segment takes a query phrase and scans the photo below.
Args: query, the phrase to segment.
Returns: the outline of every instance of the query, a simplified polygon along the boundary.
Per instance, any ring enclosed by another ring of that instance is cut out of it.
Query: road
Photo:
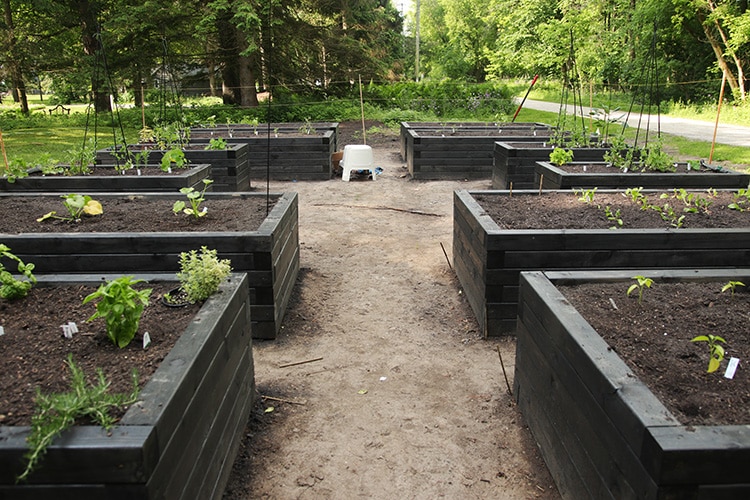
[[[628,125],[632,127],[638,127],[640,122],[640,129],[645,130],[648,123],[650,130],[660,129],[664,133],[684,137],[690,139],[711,142],[714,133],[715,123],[703,121],[665,116],[648,115],[640,116],[634,112],[628,119]],[[716,133],[716,143],[737,146],[750,147],[750,127],[719,123]],[[559,113],[560,103],[547,102],[528,99],[524,102],[524,108]],[[583,107],[583,115],[588,117],[591,108]],[[574,110],[572,105],[568,105],[568,113],[572,114]],[[577,114],[580,116],[580,109]]]

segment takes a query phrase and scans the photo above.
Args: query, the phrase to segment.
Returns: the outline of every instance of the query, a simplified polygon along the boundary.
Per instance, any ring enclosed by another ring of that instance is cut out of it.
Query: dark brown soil
[[[146,199],[138,195],[110,198],[93,195],[92,198],[99,200],[103,207],[103,214],[98,216],[84,216],[78,223],[59,220],[36,221],[44,214],[55,210],[59,216],[66,216],[67,212],[59,196],[14,196],[0,197],[0,214],[14,214],[14,217],[0,217],[0,233],[16,234],[23,233],[78,232],[143,232],[200,231],[256,231],[267,215],[267,210],[265,197],[241,199],[236,198],[224,199],[208,199],[200,206],[208,209],[207,215],[199,218],[180,213],[174,215],[172,208],[175,198],[160,200]],[[278,198],[273,196],[271,204]]]
[[[617,174],[626,173],[659,174],[663,174],[666,172],[661,172],[649,169],[642,170],[639,166],[635,166],[626,172],[607,163],[603,162],[584,163],[571,163],[556,167],[566,172],[571,173],[602,173]],[[708,174],[717,175],[716,171],[706,168],[701,168],[698,162],[692,162],[689,169],[687,163],[676,163],[674,173],[695,175]],[[729,174],[728,170],[723,172]]]
[[[3,361],[3,375],[0,379],[0,425],[29,425],[34,409],[34,397],[38,388],[46,394],[69,391],[69,372],[66,362],[69,353],[92,381],[97,368],[101,368],[111,385],[112,393],[129,393],[132,388],[131,371],[138,369],[140,388],[146,383],[201,306],[197,304],[176,308],[163,305],[160,300],[161,295],[175,287],[175,283],[160,283],[148,285],[136,285],[139,289],[152,288],[149,306],[145,308],[136,337],[127,347],[119,349],[107,339],[103,318],[88,322],[88,318],[95,313],[95,301],[82,306],[83,299],[97,287],[71,286],[56,288],[34,287],[26,298],[14,301],[0,300],[0,323],[6,333],[0,337],[0,357]],[[79,333],[68,339],[62,335],[61,325],[71,321],[77,324]],[[143,332],[148,332],[152,342],[148,349],[143,349]]]
[[[559,287],[564,295],[639,377],[684,425],[750,425],[750,371],[744,367],[750,357],[750,292],[739,286],[733,297],[729,291],[722,293],[721,288],[727,283],[704,283],[698,284],[656,283],[644,291],[642,303],[638,304],[637,291],[627,297],[627,289],[633,283],[608,283]],[[693,343],[692,338],[710,333],[726,339],[726,356],[717,372],[707,373],[709,350],[705,342]],[[730,357],[740,358],[740,365],[732,380],[723,377]]]
[[[656,228],[672,228],[672,219],[664,220],[658,211],[653,209],[643,210],[621,192],[597,192],[592,203],[586,203],[578,200],[582,193],[563,192],[545,193],[541,195],[515,193],[511,196],[494,196],[476,195],[475,198],[486,212],[501,228],[509,229],[605,229],[617,226],[623,229]],[[704,191],[698,194],[711,202],[709,212],[687,213],[683,211],[684,203],[672,197],[674,191],[650,192],[648,198],[651,205],[662,207],[668,204],[676,211],[678,216],[686,216],[682,224],[682,228],[711,228],[750,227],[750,213],[729,209],[727,205],[735,201],[731,192],[717,192],[714,196]],[[618,218],[622,220],[622,226],[618,226],[617,222],[608,218],[605,211],[608,206],[613,214],[619,210]],[[670,195],[669,199],[660,199],[661,194]]]
[[[41,170],[33,169],[29,172],[29,177],[46,177],[70,175],[75,177],[98,176],[176,176],[184,173],[188,170],[196,167],[196,165],[188,165],[183,169],[174,168],[169,171],[162,170],[159,166],[152,164],[144,166],[140,166],[136,168],[130,168],[121,170],[117,170],[114,165],[89,165],[90,172],[83,174],[69,174],[68,172],[61,174],[44,174]]]

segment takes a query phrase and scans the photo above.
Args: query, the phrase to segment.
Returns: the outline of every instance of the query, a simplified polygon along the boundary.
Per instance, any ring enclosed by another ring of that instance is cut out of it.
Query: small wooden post
[[[722,76],[722,81],[717,109],[716,119],[715,124],[712,141],[710,153],[708,162],[709,166],[712,162],[715,145],[720,113],[724,92],[726,80],[726,70],[724,70]]]

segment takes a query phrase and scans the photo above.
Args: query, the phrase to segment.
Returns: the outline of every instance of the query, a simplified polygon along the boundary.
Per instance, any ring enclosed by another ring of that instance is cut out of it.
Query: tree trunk
[[[231,22],[231,14],[226,14],[218,18],[217,25],[220,58],[222,65],[222,99],[224,104],[231,105],[240,103],[240,97],[239,93],[240,85],[239,52],[234,34],[235,29]]]
[[[240,99],[240,105],[244,107],[257,107],[258,103],[253,66],[252,68],[253,60],[250,56],[239,56],[239,79],[240,87],[239,91]],[[247,48],[246,36],[242,30],[236,29],[235,33],[237,46],[241,49],[240,53],[244,52]]]
[[[16,42],[10,0],[3,0],[3,10],[5,23],[8,28],[7,35],[7,42],[8,64],[10,71],[12,86],[12,93],[14,101],[21,104],[21,110],[24,115],[29,115],[29,109],[25,85],[19,61],[15,54]]]
[[[82,34],[82,42],[85,54],[93,59],[91,82],[91,91],[94,104],[94,108],[96,112],[111,111],[110,99],[106,90],[106,76],[104,73],[103,59],[104,55],[97,27],[96,14],[91,4],[86,0],[82,0],[77,4]]]
[[[742,62],[733,51],[731,55],[737,71],[737,79],[736,77],[737,86],[736,90],[730,83],[730,88],[739,92],[740,98],[744,102],[746,94],[745,89],[744,74]],[[714,26],[722,41],[724,47],[728,47],[728,38],[719,20],[720,19],[714,19]],[[708,5],[712,13],[714,12],[716,8],[714,2],[710,1],[709,0]]]

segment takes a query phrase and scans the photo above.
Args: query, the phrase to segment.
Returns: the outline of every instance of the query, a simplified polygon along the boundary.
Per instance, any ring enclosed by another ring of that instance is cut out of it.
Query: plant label
[[[4,327],[2,326],[0,326],[0,336],[4,335],[5,334],[4,329]]]
[[[145,332],[143,335],[143,347],[144,351],[146,349],[150,346],[151,342],[149,332]]]
[[[725,372],[724,377],[728,379],[732,379],[734,376],[740,360],[738,358],[732,357],[731,357],[728,364],[727,368]]]
[[[139,167],[137,170],[137,176],[141,176],[142,175],[141,170]]]
[[[63,336],[67,339],[72,339],[73,334],[68,323],[63,325],[61,325]]]

